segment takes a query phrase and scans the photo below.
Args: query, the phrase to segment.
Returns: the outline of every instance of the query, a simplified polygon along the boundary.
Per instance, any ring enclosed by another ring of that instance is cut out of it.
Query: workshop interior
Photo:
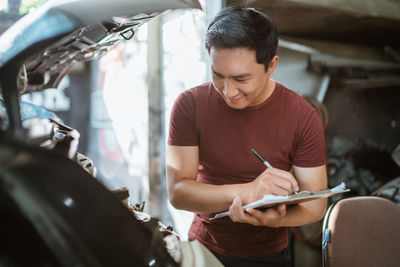
[[[278,54],[281,59],[273,77],[304,97],[317,111],[325,131],[328,180],[329,189],[343,182],[351,191],[329,198],[328,205],[333,205],[347,199],[363,197],[380,197],[392,212],[380,215],[388,219],[386,230],[399,218],[400,208],[400,20],[400,2],[389,0],[348,1],[298,0],[221,0],[217,1],[207,0],[10,0],[1,2],[0,11],[0,238],[0,266],[222,266],[211,252],[197,241],[188,241],[185,235],[192,216],[175,210],[169,205],[166,191],[164,161],[168,118],[173,101],[180,92],[210,79],[207,50],[201,45],[206,26],[212,17],[223,7],[238,5],[256,8],[266,12],[276,24],[279,32]],[[333,250],[329,246],[328,221],[336,213],[328,213],[324,221],[290,229],[290,244],[295,266],[338,266],[325,256]],[[398,250],[400,243],[400,228],[387,237],[393,239],[391,246]]]

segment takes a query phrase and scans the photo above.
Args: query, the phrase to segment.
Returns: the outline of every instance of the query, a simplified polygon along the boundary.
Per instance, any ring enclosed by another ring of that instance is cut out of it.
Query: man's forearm
[[[327,203],[327,199],[318,199],[320,200],[315,200],[301,203],[291,207],[287,208],[286,216],[282,219],[282,223],[279,226],[291,227],[305,225],[314,222],[319,221],[324,216],[326,209]]]
[[[246,184],[218,185],[204,184],[191,179],[183,178],[176,182],[169,188],[169,198],[172,205],[176,208],[198,213],[214,213],[227,210],[232,203],[233,199],[238,195],[246,199],[244,195],[246,191]]]

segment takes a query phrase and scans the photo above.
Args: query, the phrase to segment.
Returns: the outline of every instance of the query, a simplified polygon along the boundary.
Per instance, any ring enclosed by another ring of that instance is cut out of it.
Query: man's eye
[[[234,79],[238,82],[244,82],[248,80],[249,79]]]

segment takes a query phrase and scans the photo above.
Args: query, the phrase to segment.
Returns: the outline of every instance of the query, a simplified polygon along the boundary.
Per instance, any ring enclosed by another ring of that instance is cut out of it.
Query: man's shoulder
[[[208,82],[186,90],[180,93],[175,102],[175,105],[180,106],[190,107],[194,109],[197,109],[197,107],[204,105],[209,101],[210,97],[214,92],[213,87],[214,88],[211,82]]]
[[[306,101],[304,97],[295,91],[291,89],[288,88],[282,84],[278,82],[276,82],[277,86],[281,93],[281,97],[285,98],[285,103],[286,101],[288,107],[293,109],[297,111],[295,112],[302,111],[306,112],[308,111],[312,111],[313,109],[311,105]]]
[[[209,97],[215,93],[215,90],[211,82],[207,82],[202,84],[184,91],[180,94],[180,98],[188,99],[188,98],[197,103],[202,102],[209,98]]]
[[[288,98],[289,100],[296,101],[301,101],[302,96],[300,94],[293,90],[286,87],[286,86],[279,82],[276,82],[276,86],[281,93],[282,96]]]
[[[185,92],[188,94],[199,95],[203,94],[207,94],[213,91],[213,86],[211,82],[207,82],[202,84],[186,90]]]

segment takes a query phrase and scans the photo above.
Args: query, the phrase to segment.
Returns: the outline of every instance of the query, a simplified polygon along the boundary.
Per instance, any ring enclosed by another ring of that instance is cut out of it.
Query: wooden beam
[[[308,68],[309,70],[317,73],[324,74],[329,74],[342,77],[343,78],[368,78],[374,76],[400,76],[400,64],[388,62],[363,60],[358,59],[344,58],[335,57],[330,55],[318,54],[313,54],[309,56]]]
[[[396,37],[400,35],[400,2],[385,0],[348,1],[344,0],[267,0],[227,0],[227,5],[239,5],[261,9],[270,16],[277,26],[279,34],[291,37],[308,38],[332,41],[333,40],[351,43],[377,45],[375,46],[389,45],[393,47],[400,47],[400,39]]]
[[[375,88],[394,87],[400,85],[400,64],[380,61],[361,60],[357,59],[344,58],[340,58],[328,55],[318,54],[313,54],[309,56],[308,69],[313,72],[330,75],[334,80],[334,82],[337,86],[349,89],[362,89]]]

